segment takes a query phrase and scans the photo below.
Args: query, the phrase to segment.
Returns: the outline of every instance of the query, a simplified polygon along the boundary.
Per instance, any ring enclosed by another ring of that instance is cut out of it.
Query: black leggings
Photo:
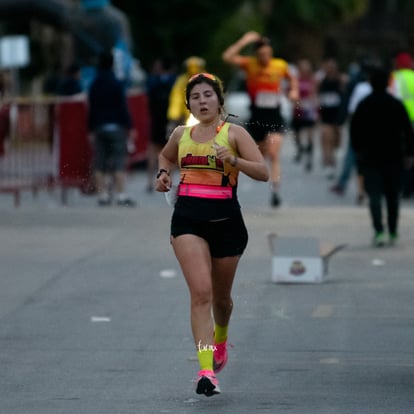
[[[402,185],[403,169],[399,166],[395,166],[391,165],[377,168],[371,167],[362,167],[364,182],[364,186],[369,198],[369,206],[373,227],[376,232],[384,232],[384,227],[382,217],[382,199],[384,196],[386,203],[387,218],[388,232],[397,234],[401,191]]]

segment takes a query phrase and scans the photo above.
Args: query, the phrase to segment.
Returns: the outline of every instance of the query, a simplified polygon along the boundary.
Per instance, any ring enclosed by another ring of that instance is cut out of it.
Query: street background
[[[169,243],[169,222],[172,209],[167,205],[163,194],[146,192],[146,171],[135,171],[129,176],[128,190],[140,202],[137,208],[97,207],[95,198],[70,190],[67,206],[61,204],[59,191],[40,192],[35,199],[30,192],[22,194],[21,206],[15,209],[11,195],[0,194],[0,414],[36,414],[225,413],[280,412],[305,414],[362,413],[413,413],[414,359],[414,282],[414,212],[412,200],[403,201],[401,213],[399,246],[376,249],[371,246],[372,230],[366,205],[357,207],[355,185],[352,181],[346,193],[342,198],[329,192],[330,182],[324,177],[316,156],[315,169],[305,174],[303,167],[293,163],[293,140],[287,135],[283,149],[282,207],[273,210],[269,204],[268,184],[254,182],[244,177],[240,181],[239,196],[250,238],[234,283],[234,311],[230,327],[229,364],[219,377],[222,394],[209,398],[195,394],[194,383],[198,367],[190,330],[188,292]],[[272,232],[281,236],[316,237],[323,243],[347,245],[330,259],[328,274],[322,284],[282,285],[271,282],[271,256],[267,235]]]

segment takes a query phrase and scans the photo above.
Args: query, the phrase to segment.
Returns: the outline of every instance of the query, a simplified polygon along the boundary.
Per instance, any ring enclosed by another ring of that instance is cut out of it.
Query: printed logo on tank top
[[[231,150],[228,140],[228,131],[230,124],[226,124],[216,136],[214,139],[203,143],[194,142],[191,138],[189,127],[185,130],[179,144],[179,153],[180,183],[187,184],[217,185],[222,186],[237,186],[238,169],[225,162],[217,157],[216,152],[212,147],[214,142],[220,145],[225,146]]]
[[[224,171],[224,166],[223,161],[219,159],[213,155],[194,155],[189,153],[182,157],[180,162],[181,168],[189,168],[212,169],[220,171]]]

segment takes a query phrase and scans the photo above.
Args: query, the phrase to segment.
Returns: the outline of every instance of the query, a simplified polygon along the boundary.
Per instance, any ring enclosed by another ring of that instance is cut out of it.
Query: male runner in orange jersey
[[[237,41],[224,51],[222,57],[225,62],[241,68],[246,74],[247,89],[251,102],[251,117],[248,128],[249,131],[258,144],[261,151],[270,161],[271,203],[272,207],[278,207],[281,201],[279,196],[280,174],[280,164],[279,155],[281,147],[283,133],[286,128],[281,113],[281,102],[283,91],[282,81],[287,80],[289,84],[289,91],[288,96],[292,101],[299,100],[298,80],[291,72],[288,64],[285,60],[273,57],[273,49],[268,39],[256,32],[252,31],[246,33]],[[255,56],[240,55],[241,50],[249,44],[254,44]]]

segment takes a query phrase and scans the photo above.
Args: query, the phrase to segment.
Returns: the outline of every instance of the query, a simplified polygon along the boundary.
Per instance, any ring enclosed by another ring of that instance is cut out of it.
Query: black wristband
[[[160,178],[160,177],[162,173],[166,173],[169,176],[170,175],[168,171],[165,169],[161,168],[158,172],[156,176],[157,179]]]

